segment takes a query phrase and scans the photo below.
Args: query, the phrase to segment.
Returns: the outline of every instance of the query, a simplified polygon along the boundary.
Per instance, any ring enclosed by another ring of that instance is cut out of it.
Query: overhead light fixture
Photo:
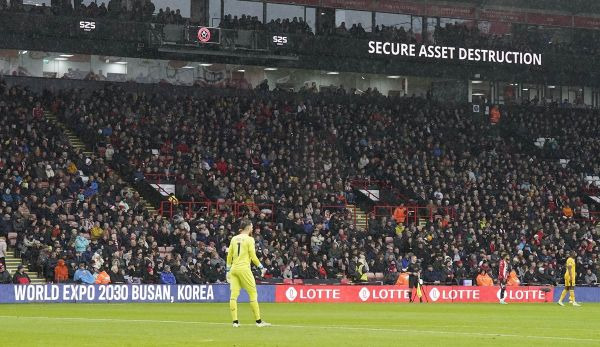
[[[58,57],[53,60],[60,61],[64,61],[68,60],[68,58],[62,57]]]
[[[528,89],[530,88],[524,88],[521,90],[526,91],[530,90]]]
[[[125,61],[118,61],[114,63],[118,64],[125,65],[128,63]]]
[[[194,69],[194,67],[189,65],[186,65],[181,68],[183,69]]]
[[[486,94],[482,93],[472,93],[472,96],[483,96]]]
[[[268,67],[263,69],[266,71],[275,71],[279,69],[272,67]]]
[[[64,57],[69,58],[75,56],[72,54],[60,54],[60,57]]]
[[[245,72],[245,69],[239,69],[236,71],[241,72]]]
[[[326,73],[328,75],[339,75],[339,72],[331,71]]]
[[[510,83],[511,86],[518,86],[518,83]]]
[[[557,88],[553,85],[549,85],[548,88],[550,89],[554,89]]]
[[[24,54],[23,55],[28,53],[28,51],[26,50],[22,51],[21,50],[20,54]]]
[[[213,65],[214,64],[208,63],[201,63],[198,65],[205,67],[209,67]]]
[[[474,80],[473,79],[472,84],[479,84],[484,83],[480,80]]]
[[[401,76],[395,75],[389,75],[391,76],[387,76],[387,78],[392,79],[397,79],[401,78]]]

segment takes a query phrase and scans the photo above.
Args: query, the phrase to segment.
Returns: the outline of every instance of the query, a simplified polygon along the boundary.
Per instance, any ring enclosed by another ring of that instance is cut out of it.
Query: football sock
[[[562,302],[566,295],[567,294],[567,290],[565,289],[564,288],[560,296],[559,301]]]
[[[235,322],[237,322],[238,318],[237,313],[237,300],[230,300],[230,308],[232,320]]]
[[[569,290],[569,298],[570,302],[574,302],[575,300],[575,295],[574,290]]]
[[[250,301],[250,305],[254,315],[255,318],[258,322],[260,319],[260,312],[259,305],[257,301]]]

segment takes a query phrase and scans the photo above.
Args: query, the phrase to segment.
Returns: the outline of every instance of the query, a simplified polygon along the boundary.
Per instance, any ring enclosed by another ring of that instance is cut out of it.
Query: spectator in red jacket
[[[13,278],[13,283],[16,284],[29,284],[31,283],[30,279],[28,275],[25,271],[24,265],[20,265],[19,264],[18,269]]]

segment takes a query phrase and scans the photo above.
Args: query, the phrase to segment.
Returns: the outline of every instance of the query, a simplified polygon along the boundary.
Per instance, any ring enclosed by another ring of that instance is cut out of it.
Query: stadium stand
[[[578,278],[584,283],[587,270],[597,274],[600,235],[595,204],[588,202],[592,186],[587,176],[597,167],[595,133],[596,111],[579,109],[562,104],[506,106],[499,124],[485,119],[472,119],[465,106],[438,102],[418,97],[387,98],[376,94],[363,96],[302,90],[298,93],[188,88],[178,94],[145,94],[142,86],[107,85],[101,90],[63,90],[37,95],[20,86],[0,85],[1,107],[7,117],[2,119],[2,235],[7,235],[30,270],[53,282],[58,259],[65,259],[71,275],[81,261],[97,271],[106,269],[114,282],[159,283],[164,266],[169,265],[178,283],[211,283],[224,281],[225,248],[236,229],[237,216],[248,215],[256,226],[257,248],[270,278],[277,281],[376,280],[395,284],[411,253],[419,256],[430,280],[452,285],[475,279],[482,268],[494,277],[501,252],[510,253],[517,279],[523,284],[557,284],[567,251],[578,251]],[[177,200],[150,197],[158,191],[138,189],[143,195],[161,206],[159,215],[151,215],[128,185],[139,187],[162,178],[175,184]],[[403,188],[377,205],[362,197],[354,184],[358,179]],[[51,121],[52,113],[95,151],[90,156],[70,146],[63,130]],[[353,203],[370,213],[367,227],[357,227],[355,216],[347,205]],[[407,203],[407,214],[393,210],[401,202]],[[539,138],[550,139],[541,146],[534,144]]]

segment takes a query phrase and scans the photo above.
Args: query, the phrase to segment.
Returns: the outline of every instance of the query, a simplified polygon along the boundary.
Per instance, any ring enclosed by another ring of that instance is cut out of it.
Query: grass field
[[[399,346],[480,346],[484,345],[507,346],[600,346],[600,304],[586,304],[581,307],[560,307],[554,304],[512,304],[503,306],[494,304],[260,304],[264,319],[275,325],[268,328],[255,328],[248,304],[239,304],[241,328],[231,328],[228,304],[20,304],[15,305],[0,305],[0,346],[150,346],[155,345],[222,346]]]

